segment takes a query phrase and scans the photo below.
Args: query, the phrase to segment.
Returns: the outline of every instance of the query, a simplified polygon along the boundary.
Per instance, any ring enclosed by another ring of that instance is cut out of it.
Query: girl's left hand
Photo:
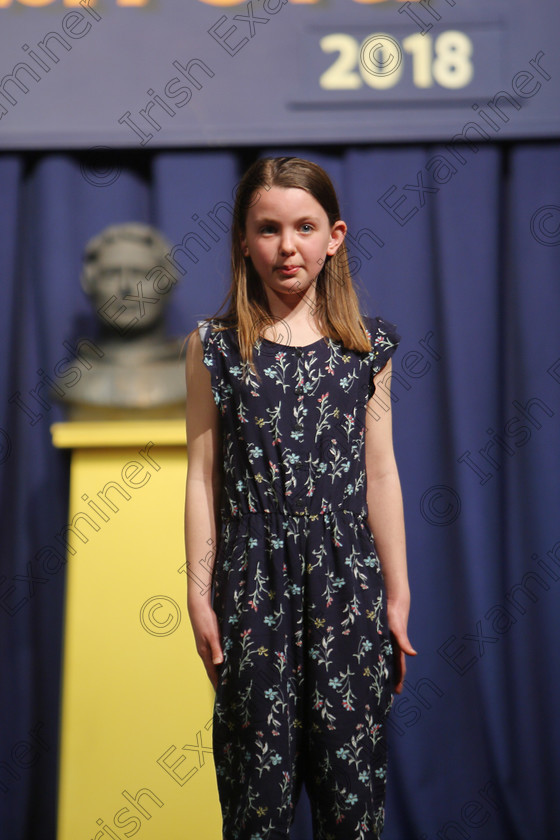
[[[417,652],[412,646],[407,634],[408,606],[398,604],[388,599],[387,606],[387,615],[393,649],[394,685],[394,692],[398,694],[402,693],[404,680],[406,672],[406,655],[416,656]]]

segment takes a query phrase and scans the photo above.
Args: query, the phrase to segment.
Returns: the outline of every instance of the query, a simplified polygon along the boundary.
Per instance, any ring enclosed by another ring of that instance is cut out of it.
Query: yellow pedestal
[[[51,428],[54,446],[72,448],[69,522],[58,540],[68,548],[59,792],[58,840],[110,840],[137,837],[141,840],[218,840],[221,836],[221,818],[211,746],[214,691],[196,649],[186,606],[186,581],[183,535],[183,515],[186,469],[185,424],[180,420],[55,423]]]

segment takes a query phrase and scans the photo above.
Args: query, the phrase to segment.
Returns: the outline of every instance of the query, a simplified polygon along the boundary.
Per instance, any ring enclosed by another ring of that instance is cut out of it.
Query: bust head
[[[164,311],[169,299],[168,293],[178,279],[176,271],[171,267],[163,269],[171,281],[163,287],[153,279],[161,276],[161,270],[157,271],[172,246],[155,228],[139,223],[127,223],[108,227],[89,241],[85,247],[81,281],[82,289],[90,298],[104,324],[112,325],[120,335],[139,334],[153,329],[163,321]]]

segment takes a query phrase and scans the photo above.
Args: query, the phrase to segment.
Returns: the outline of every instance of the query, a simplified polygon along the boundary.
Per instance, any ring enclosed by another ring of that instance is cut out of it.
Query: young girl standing
[[[406,656],[415,654],[406,634],[410,600],[401,491],[393,450],[390,403],[371,400],[380,380],[386,387],[392,357],[400,338],[390,322],[361,315],[349,270],[344,239],[346,231],[332,183],[322,168],[304,159],[260,158],[249,168],[237,189],[232,230],[232,283],[227,314],[200,322],[188,343],[186,364],[188,469],[185,510],[185,536],[188,570],[188,608],[197,647],[216,692],[213,717],[213,750],[223,821],[223,840],[287,840],[303,781],[311,804],[314,840],[375,840],[383,828],[386,771],[385,722],[394,694],[402,689]]]

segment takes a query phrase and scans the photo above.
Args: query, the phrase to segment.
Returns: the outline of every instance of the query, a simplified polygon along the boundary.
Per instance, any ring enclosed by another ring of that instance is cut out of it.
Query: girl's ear
[[[245,236],[241,236],[241,248],[243,255],[243,256],[248,257],[249,255],[249,251],[248,247],[246,243],[246,238]]]
[[[333,256],[336,252],[344,240],[347,230],[347,226],[345,222],[339,219],[332,227],[329,243],[327,249],[327,255]]]

